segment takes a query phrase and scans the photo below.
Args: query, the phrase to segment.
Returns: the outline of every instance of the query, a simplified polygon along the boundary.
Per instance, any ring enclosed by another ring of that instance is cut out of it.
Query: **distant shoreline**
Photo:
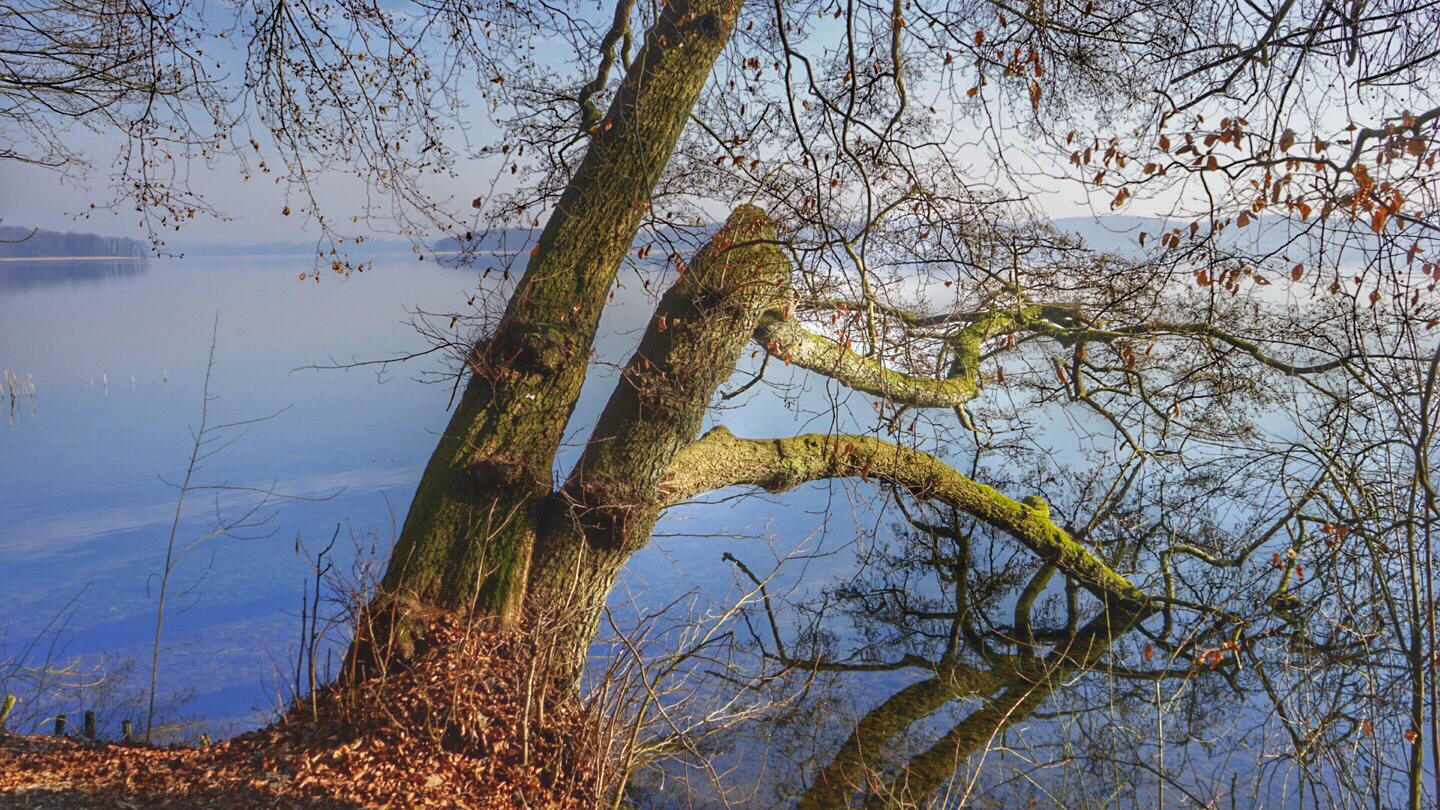
[[[263,259],[312,259],[329,258],[312,252],[274,253],[261,252],[257,253],[210,253],[208,247],[192,254],[183,254],[184,259],[233,259],[240,260]],[[105,255],[101,256],[62,256],[0,257],[0,263],[104,261],[147,261],[156,257],[144,256]],[[415,253],[395,250],[375,253],[355,254],[356,258],[375,258],[420,255]],[[515,250],[484,249],[468,251],[471,256],[507,256],[519,253]],[[439,251],[424,251],[426,257],[447,257],[463,255],[467,252],[452,250]],[[177,257],[160,257],[165,258],[181,258]]]
[[[119,260],[142,261],[149,258],[145,256],[39,256],[35,257],[0,257],[0,262],[23,262],[74,261],[115,261]]]

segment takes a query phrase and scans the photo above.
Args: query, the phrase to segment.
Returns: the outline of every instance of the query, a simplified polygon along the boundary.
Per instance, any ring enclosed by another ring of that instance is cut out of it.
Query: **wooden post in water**
[[[5,722],[12,711],[18,700],[14,695],[6,694],[3,702],[0,706],[0,732],[3,732],[4,728]]]
[[[94,710],[88,710],[84,712],[83,725],[83,735],[86,740],[93,741],[96,739],[96,718]]]
[[[54,736],[64,736],[68,719],[66,713],[59,713],[54,720]]]
[[[123,741],[128,743],[133,741],[133,725],[131,720],[126,719],[122,721],[122,735]]]

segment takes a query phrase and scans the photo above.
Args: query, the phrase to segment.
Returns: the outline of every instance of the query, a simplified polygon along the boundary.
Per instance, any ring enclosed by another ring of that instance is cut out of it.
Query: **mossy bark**
[[[1030,716],[1070,675],[1097,667],[1116,641],[1156,611],[1152,600],[1052,520],[1047,503],[1035,495],[1017,501],[973,480],[929,454],[869,436],[813,434],[781,439],[742,439],[719,426],[681,452],[661,487],[669,502],[679,502],[698,493],[743,484],[779,493],[809,481],[846,477],[873,479],[906,489],[918,499],[947,505],[1008,535],[1043,560],[1042,573],[1022,597],[1018,609],[1027,613],[1043,583],[1058,570],[1095,595],[1104,607],[1101,613],[1043,658],[1017,655],[1009,666],[995,666],[966,693],[995,694],[927,750],[911,759],[887,787],[878,785],[882,764],[879,755],[886,740],[946,702],[934,687],[918,687],[879,707],[856,728],[870,743],[852,736],[801,803],[805,807],[847,806],[857,790],[868,792],[867,807],[916,806],[947,782],[960,764],[1013,724]],[[1016,623],[1030,637],[1028,615]]]
[[[730,376],[749,337],[762,316],[781,302],[789,271],[788,259],[778,246],[774,226],[759,208],[742,205],[690,264],[678,282],[664,296],[601,415],[581,457],[562,489],[548,501],[531,567],[527,600],[531,614],[548,614],[556,643],[566,647],[558,659],[579,665],[601,615],[605,599],[627,558],[648,542],[665,500],[659,487],[677,455],[697,439],[717,388]]]
[[[668,500],[676,503],[700,493],[729,486],[748,485],[779,493],[809,481],[848,477],[877,480],[904,488],[918,499],[943,503],[1008,535],[1103,600],[1138,605],[1148,604],[1148,597],[1050,519],[1049,506],[1036,495],[1018,501],[964,475],[931,454],[866,435],[807,434],[786,439],[743,439],[720,426],[684,450],[662,485]]]
[[[555,455],[583,384],[598,323],[616,273],[637,232],[647,203],[708,77],[732,31],[742,0],[673,0],[667,4],[628,71],[606,116],[593,128],[590,149],[554,209],[497,329],[475,347],[470,359],[472,373],[463,396],[422,477],[367,625],[361,628],[352,660],[363,668],[383,663],[379,657],[414,653],[418,619],[434,611],[461,612],[511,626],[520,619],[541,507],[550,497]]]

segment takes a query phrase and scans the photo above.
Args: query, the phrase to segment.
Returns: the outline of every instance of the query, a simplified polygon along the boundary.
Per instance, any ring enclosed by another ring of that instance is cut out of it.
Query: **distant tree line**
[[[22,227],[0,226],[0,258],[77,257],[141,257],[146,255],[146,244],[140,241],[121,237],[106,237],[88,233],[66,232],[27,229]]]

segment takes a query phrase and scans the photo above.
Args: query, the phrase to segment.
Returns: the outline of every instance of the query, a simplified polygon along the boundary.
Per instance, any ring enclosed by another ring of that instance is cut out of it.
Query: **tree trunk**
[[[677,283],[665,295],[599,419],[577,465],[543,517],[530,574],[526,605],[532,614],[552,617],[553,641],[564,648],[557,659],[574,665],[569,675],[577,676],[610,590],[627,558],[648,542],[665,500],[660,485],[678,453],[696,440],[716,390],[733,372],[743,349],[762,318],[787,298],[790,261],[779,248],[774,226],[760,209],[742,205],[697,255]]]
[[[590,148],[552,214],[498,328],[476,346],[470,359],[472,374],[462,398],[423,475],[367,623],[359,629],[351,660],[361,674],[414,653],[423,641],[417,633],[429,615],[458,612],[511,627],[520,618],[540,507],[551,493],[554,458],[583,384],[599,319],[620,264],[633,241],[649,199],[707,79],[734,26],[742,0],[670,0],[627,73],[605,118],[594,127]]]

